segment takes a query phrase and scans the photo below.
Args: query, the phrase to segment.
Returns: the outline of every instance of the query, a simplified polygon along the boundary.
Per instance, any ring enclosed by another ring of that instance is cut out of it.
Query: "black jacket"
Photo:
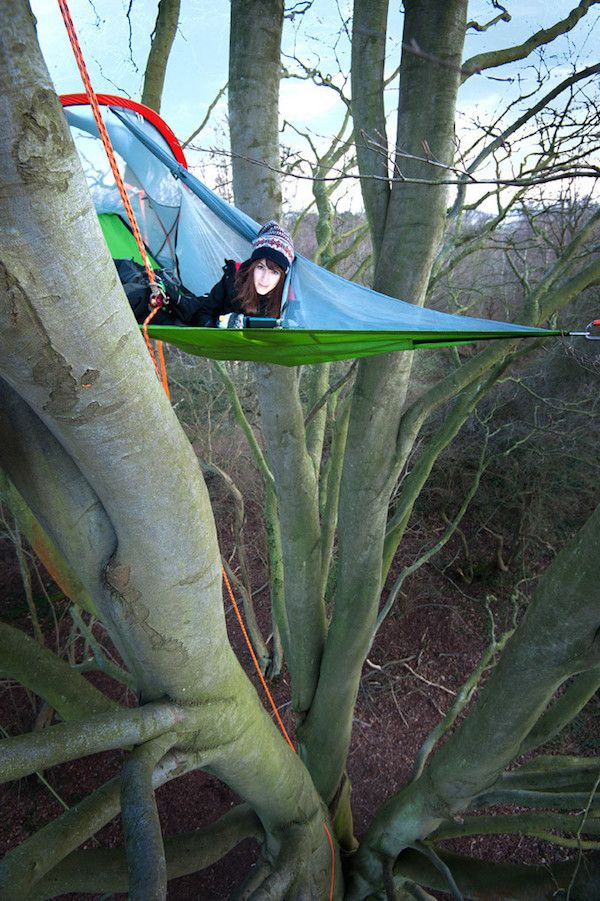
[[[218,325],[218,317],[225,314],[242,312],[235,296],[235,276],[238,268],[242,268],[248,265],[248,261],[239,267],[233,260],[226,260],[223,269],[223,276],[206,295],[196,296],[183,287],[177,277],[170,270],[160,269],[155,273],[163,281],[169,302],[153,318],[150,324],[165,325],[213,327]],[[114,260],[118,274],[137,321],[141,324],[149,314],[148,305],[150,297],[149,281],[144,267],[134,261],[126,259]],[[263,315],[259,310],[258,315]]]

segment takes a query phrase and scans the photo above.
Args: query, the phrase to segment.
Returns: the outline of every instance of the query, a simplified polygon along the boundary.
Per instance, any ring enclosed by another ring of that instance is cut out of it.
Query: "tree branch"
[[[355,0],[353,13],[351,74],[352,108],[357,159],[365,208],[373,241],[375,260],[379,255],[384,235],[386,215],[391,192],[388,175],[386,123],[383,93],[388,0]],[[364,139],[364,134],[378,137],[386,152],[382,155],[373,152]]]
[[[18,529],[26,538],[34,552],[56,584],[69,600],[77,604],[90,613],[97,616],[98,614],[90,594],[83,585],[52,538],[37,520],[21,495],[5,473],[0,468],[0,501],[6,504],[13,516]]]
[[[463,203],[465,190],[472,178],[472,174],[489,156],[506,143],[507,139],[529,121],[565,90],[579,81],[597,74],[600,70],[600,63],[573,74],[556,86],[535,104],[527,110],[504,130],[497,137],[481,150],[474,160],[467,167],[463,181],[449,215],[454,215]]]
[[[273,475],[251,425],[242,408],[235,385],[224,363],[220,361],[213,361],[213,365],[225,388],[232,410],[235,419],[245,435],[257,466],[265,483],[274,487]]]
[[[449,866],[462,893],[470,898],[486,901],[491,898],[511,898],[520,901],[538,901],[542,898],[552,897],[558,889],[567,887],[574,869],[572,861],[553,864],[551,869],[546,865],[525,865],[509,863],[499,863],[489,860],[478,860],[438,849],[438,854]],[[446,891],[447,887],[444,878],[429,861],[413,850],[401,854],[394,868],[395,879],[410,878],[433,889]]]
[[[420,777],[427,761],[437,742],[449,731],[471,699],[488,667],[492,664],[495,655],[502,650],[514,631],[512,629],[506,631],[498,641],[493,638],[477,665],[460,688],[452,705],[442,720],[430,732],[421,746],[417,755],[412,776],[413,780]]]
[[[165,77],[171,48],[176,35],[179,20],[180,0],[159,0],[158,11],[145,70],[141,102],[159,113],[160,109]]]
[[[147,742],[186,720],[184,709],[161,702],[156,702],[139,708],[123,709],[106,714],[100,714],[85,720],[51,726],[41,731],[10,737],[0,741],[0,783],[22,778],[37,770],[41,771],[64,762],[104,751]]]
[[[546,756],[542,755],[534,758],[522,765],[518,769],[505,772],[497,782],[495,788],[521,789],[525,790],[556,791],[560,789],[587,792],[598,774],[599,763],[597,758],[575,757],[560,755],[556,756],[552,755]]]
[[[57,582],[70,599],[95,612],[93,585],[97,584],[98,574],[103,564],[113,551],[116,539],[111,524],[98,498],[77,466],[42,421],[4,379],[0,378],[0,463],[9,478],[8,500],[25,534],[52,575],[56,574]]]
[[[283,562],[280,527],[274,477],[254,431],[241,405],[235,384],[223,362],[213,362],[215,369],[225,388],[234,417],[245,436],[264,484],[265,496],[265,527],[269,560],[274,639],[274,658],[278,656],[275,638],[276,629],[280,636],[285,655],[289,656],[290,644],[290,637],[285,608]],[[275,670],[280,665],[280,661],[276,661]]]
[[[32,835],[7,855],[0,863],[0,895],[4,901],[21,901],[29,895],[36,883],[58,863],[112,819],[119,812],[120,778],[115,778],[106,783],[92,794]],[[154,788],[186,771],[185,759],[172,753],[157,766],[153,775]],[[161,742],[160,738],[153,741]]]
[[[352,377],[356,370],[357,361],[355,359],[350,366],[342,376],[322,394],[320,398],[311,408],[305,417],[304,422],[306,428],[312,419],[327,402],[329,398],[343,387]]]
[[[42,698],[65,720],[77,720],[91,715],[113,713],[123,710],[121,705],[105,696],[81,675],[48,649],[43,647],[19,630],[4,623],[0,623],[0,677],[15,680]]]
[[[205,116],[200,124],[182,143],[182,148],[184,149],[191,144],[191,143],[205,127],[211,115],[217,104],[226,91],[228,86],[228,81],[223,86],[217,93],[212,101],[209,105]]]
[[[332,430],[330,451],[321,480],[320,489],[320,505],[322,529],[321,542],[322,575],[321,584],[322,597],[329,598],[327,589],[333,560],[333,549],[338,518],[339,496],[351,407],[351,397],[347,396],[339,402]]]
[[[457,885],[453,875],[446,862],[436,853],[435,849],[421,842],[415,842],[412,847],[426,857],[441,874],[446,881],[447,886],[453,898],[457,901],[464,901],[463,897]]]
[[[456,426],[465,412],[458,403],[450,415],[446,419],[442,427],[405,480],[403,487],[401,503],[388,524],[383,554],[382,581],[386,578],[394,555],[407,523],[414,504],[431,470],[433,463],[457,432]],[[487,446],[487,439],[483,446],[477,471],[470,488],[466,495],[456,516],[440,539],[410,565],[403,567],[390,590],[386,600],[378,615],[373,634],[373,639],[393,606],[405,580],[433,557],[445,546],[457,529],[479,487],[480,480],[485,468],[485,453]],[[465,407],[469,410],[470,403]]]
[[[472,806],[476,809],[506,804],[534,809],[556,808],[560,810],[583,810],[589,799],[589,791],[562,792],[542,791],[529,791],[525,789],[512,789],[494,788],[477,796]],[[592,809],[596,810],[600,809],[600,798],[596,798],[592,805]]]
[[[242,597],[245,618],[254,649],[260,662],[263,674],[268,670],[271,663],[271,657],[257,620],[253,602],[250,572],[246,551],[243,531],[245,514],[243,497],[237,486],[229,475],[217,465],[213,463],[202,462],[203,472],[209,472],[218,476],[225,486],[233,502],[234,514],[234,535],[240,571],[240,578],[234,573],[227,560],[223,559],[223,565],[227,572],[228,577],[235,585]]]
[[[494,814],[487,816],[476,816],[464,817],[458,822],[447,823],[438,828],[430,837],[434,842],[475,835],[490,835],[513,834],[534,836],[567,847],[573,847],[573,840],[551,834],[550,829],[560,832],[577,833],[581,826],[581,816],[565,815],[545,811],[541,813]],[[600,823],[596,817],[587,820],[582,830],[583,833],[596,836],[600,834]]]
[[[92,631],[91,627],[86,623],[74,604],[69,611],[73,622],[92,651],[93,657],[72,666],[80,672],[102,671],[134,692],[136,688],[134,680],[128,672],[107,658]]]
[[[532,35],[523,43],[499,50],[478,54],[470,58],[463,63],[463,81],[472,75],[486,69],[497,67],[526,58],[536,49],[553,41],[561,35],[567,33],[575,27],[582,17],[586,15],[592,5],[597,4],[600,0],[581,0],[577,7],[572,10],[567,17],[557,22],[549,28],[540,30]]]
[[[167,878],[169,880],[194,873],[211,865],[219,860],[241,841],[251,838],[261,841],[265,835],[256,814],[246,805],[239,805],[228,812],[217,821],[197,830],[173,836],[164,840]],[[125,849],[93,849],[74,851],[46,875],[28,897],[28,901],[44,901],[70,892],[105,893],[128,892],[129,878]]]
[[[129,898],[133,901],[165,901],[167,881],[165,855],[152,778],[154,767],[178,739],[175,733],[167,733],[154,741],[137,748],[131,755],[121,771],[121,787],[120,798],[129,876]]]
[[[600,686],[600,668],[596,668],[577,675],[564,692],[540,718],[522,744],[518,754],[524,754],[545,744],[561,732],[574,718],[595,694]]]
[[[514,792],[487,790],[516,755],[522,742],[561,683],[572,674],[597,667],[600,647],[596,637],[600,602],[595,567],[595,552],[600,505],[571,543],[561,551],[541,579],[523,620],[509,643],[467,718],[432,757],[421,777],[388,801],[376,816],[355,859],[357,892],[380,880],[382,856],[396,856],[415,839],[428,835],[445,820],[468,807],[500,803],[513,803],[530,807],[536,806],[583,809],[590,796],[578,793]],[[502,719],[496,714],[500,708],[504,713]]]

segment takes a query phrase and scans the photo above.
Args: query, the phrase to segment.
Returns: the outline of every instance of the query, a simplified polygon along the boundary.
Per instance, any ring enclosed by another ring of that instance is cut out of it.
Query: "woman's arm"
[[[174,308],[175,314],[187,325],[192,326],[213,327],[217,326],[219,316],[227,313],[238,312],[233,300],[234,294],[234,277],[235,271],[234,264],[226,264],[225,271],[221,279],[211,290],[208,294],[198,297],[185,292],[188,297],[182,295]]]

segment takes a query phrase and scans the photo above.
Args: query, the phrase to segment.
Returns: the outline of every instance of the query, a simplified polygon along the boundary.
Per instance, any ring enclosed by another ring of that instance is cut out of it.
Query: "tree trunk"
[[[270,467],[274,475],[279,511],[283,554],[285,603],[290,636],[287,652],[292,684],[292,703],[296,711],[307,712],[315,691],[325,633],[325,614],[321,588],[321,565],[317,475],[307,448],[297,371],[283,367],[260,365],[256,369],[262,428]],[[229,110],[235,204],[260,221],[281,217],[281,195],[279,170],[278,111],[281,33],[283,22],[283,0],[233,0],[231,13]]]
[[[177,32],[180,8],[180,0],[159,0],[157,17],[151,39],[151,46],[146,65],[141,102],[157,112],[160,112],[162,95],[170,51]]]
[[[113,534],[110,547],[80,576],[129,666],[145,701],[167,697],[189,713],[177,743],[251,802],[270,836],[270,865],[290,874],[290,888],[298,879],[323,891],[330,879],[329,854],[320,801],[299,758],[291,752],[260,705],[227,640],[222,600],[220,558],[214,522],[198,463],[159,384],[110,260],[63,115],[37,47],[32,16],[26,4],[1,0],[0,9],[5,26],[0,37],[0,77],[6,86],[0,164],[4,192],[0,220],[0,286],[7,301],[0,308],[0,373],[53,437],[57,448],[96,497]],[[283,839],[291,822],[300,839],[297,850]],[[57,490],[53,498],[59,508],[62,498]],[[4,872],[10,881],[10,861]],[[67,553],[63,534],[61,550]]]
[[[236,206],[260,222],[279,217],[281,210],[281,191],[279,174],[279,94],[281,37],[284,7],[283,0],[233,0],[231,10],[229,76],[229,123],[231,144],[233,155],[233,183]]]
[[[469,714],[456,731],[432,757],[419,778],[386,802],[373,821],[356,858],[355,879],[349,895],[350,899],[362,899],[382,879],[382,863],[386,858],[395,860],[401,851],[428,835],[444,820],[451,818],[468,808],[478,796],[494,785],[506,767],[519,753],[521,747],[561,684],[572,675],[595,670],[600,662],[600,590],[597,577],[598,532],[600,525],[599,506],[572,542],[562,551],[542,577],[524,619],[512,638]]]
[[[361,669],[370,645],[381,589],[381,565],[389,499],[397,473],[396,444],[412,363],[411,354],[396,354],[361,362],[354,390],[340,494],[338,525],[339,564],[333,617],[325,647],[317,691],[309,714],[300,731],[303,756],[323,797],[330,802],[336,791],[345,766]],[[397,164],[406,171],[401,151],[423,153],[422,141],[427,141],[436,159],[449,163],[452,159],[454,116],[466,19],[466,0],[406,2],[403,46],[415,44],[435,59],[433,63],[405,50],[402,55],[398,123]],[[389,199],[385,230],[375,277],[375,288],[422,305],[435,252],[444,230],[446,195],[445,185],[395,185]],[[425,164],[411,164],[410,174],[431,177],[431,171]],[[367,29],[361,2],[357,11],[362,35]],[[368,80],[365,87],[371,97],[374,85]],[[365,198],[366,206],[375,209],[369,194]],[[380,29],[382,21],[377,17],[375,30]]]

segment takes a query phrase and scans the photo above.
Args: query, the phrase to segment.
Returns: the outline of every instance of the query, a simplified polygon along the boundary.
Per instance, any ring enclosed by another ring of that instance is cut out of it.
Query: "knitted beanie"
[[[262,226],[257,236],[252,243],[253,250],[250,260],[268,259],[279,265],[286,273],[289,266],[293,261],[295,254],[291,235],[273,220]]]

